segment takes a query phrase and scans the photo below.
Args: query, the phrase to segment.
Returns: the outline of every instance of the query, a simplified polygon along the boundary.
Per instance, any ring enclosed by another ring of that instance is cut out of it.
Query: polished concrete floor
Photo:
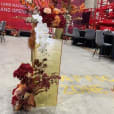
[[[92,50],[85,48],[70,45],[70,42],[63,44],[62,56],[61,71],[61,76],[62,78],[60,82],[59,88],[58,101],[58,105],[55,107],[45,107],[34,109],[30,112],[13,112],[11,104],[11,92],[18,82],[18,80],[14,79],[12,75],[13,71],[23,62],[30,62],[30,51],[27,45],[27,38],[23,38],[21,37],[17,38],[9,36],[6,36],[6,42],[1,44],[0,42],[0,114],[70,114],[114,114],[114,93],[112,90],[114,83],[114,62],[109,59],[103,57],[99,60],[97,55],[93,57],[92,56],[93,50]]]

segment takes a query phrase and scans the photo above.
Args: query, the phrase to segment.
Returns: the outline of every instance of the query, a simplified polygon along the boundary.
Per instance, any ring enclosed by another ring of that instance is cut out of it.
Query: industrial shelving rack
[[[98,26],[98,28],[103,30],[106,29],[110,30],[114,30],[114,2],[112,2],[109,0],[97,0],[97,6],[95,10],[95,16],[94,14],[95,18],[95,23],[96,29]]]

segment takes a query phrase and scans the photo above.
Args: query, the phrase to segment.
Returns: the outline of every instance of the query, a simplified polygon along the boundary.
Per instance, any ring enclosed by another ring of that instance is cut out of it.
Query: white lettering
[[[11,9],[9,8],[0,8],[0,11],[5,12],[11,12]]]
[[[13,8],[12,11],[14,13],[26,14],[27,13],[26,10],[18,9]]]

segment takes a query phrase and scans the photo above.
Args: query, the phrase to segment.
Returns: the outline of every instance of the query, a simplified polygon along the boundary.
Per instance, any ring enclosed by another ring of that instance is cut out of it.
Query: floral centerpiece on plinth
[[[15,111],[23,110],[27,110],[27,111],[31,109],[31,108],[36,106],[35,99],[34,101],[34,96],[37,95],[42,92],[47,91],[50,89],[51,84],[55,84],[54,83],[58,84],[58,80],[60,79],[60,75],[59,77],[56,73],[52,73],[50,76],[45,73],[45,69],[47,68],[47,64],[46,63],[47,59],[44,59],[40,62],[38,59],[34,61],[34,65],[33,67],[29,64],[21,64],[17,70],[15,70],[13,75],[14,77],[19,79],[20,81],[20,82],[14,90],[13,88],[12,95],[13,95],[12,100],[12,104]]]

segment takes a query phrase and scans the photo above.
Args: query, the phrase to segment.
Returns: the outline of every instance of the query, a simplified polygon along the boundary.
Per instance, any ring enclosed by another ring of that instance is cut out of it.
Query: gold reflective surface
[[[53,73],[57,72],[55,73],[60,74],[60,68],[61,60],[62,44],[62,40],[52,39],[48,39],[48,44],[46,48],[47,50],[47,54],[41,53],[42,52],[38,51],[38,47],[37,45],[34,53],[35,53],[34,55],[36,56],[33,58],[37,59],[37,58],[41,60],[44,58],[47,58],[48,61],[47,62],[48,68],[47,66],[46,72],[49,76],[52,72]],[[35,97],[36,104],[38,107],[45,106],[56,106],[57,102],[58,90],[58,85],[54,84],[53,84],[48,91],[49,92],[45,92],[41,93]]]

